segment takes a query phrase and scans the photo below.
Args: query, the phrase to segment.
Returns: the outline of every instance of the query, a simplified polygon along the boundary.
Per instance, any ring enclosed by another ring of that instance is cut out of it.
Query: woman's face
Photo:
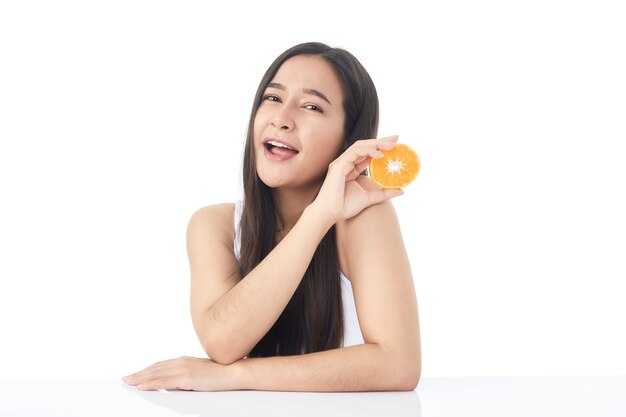
[[[262,181],[270,187],[308,187],[321,184],[329,165],[338,155],[342,148],[344,132],[344,123],[343,94],[340,83],[332,67],[324,58],[317,56],[298,55],[289,59],[283,63],[266,89],[254,120],[254,150],[257,172]]]

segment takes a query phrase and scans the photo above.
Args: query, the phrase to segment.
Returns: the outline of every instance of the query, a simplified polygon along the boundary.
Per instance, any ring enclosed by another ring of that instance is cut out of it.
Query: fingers
[[[394,136],[390,136],[378,139],[374,139],[378,145],[379,146],[383,146],[382,150],[383,149],[390,149],[394,147],[398,140],[398,135],[392,135]]]
[[[206,362],[202,359],[199,359],[187,356],[181,356],[179,358],[158,362],[143,370],[122,378],[126,384],[136,386],[140,390],[166,389],[175,388],[187,389],[189,384],[188,377],[190,372],[195,367],[202,366],[201,364]],[[212,361],[207,359],[208,363]]]
[[[143,383],[137,385],[137,389],[142,391],[151,390],[166,389],[170,389],[179,388],[168,378],[159,378]]]
[[[348,148],[344,154],[349,162],[357,163],[367,157],[375,158],[383,156],[378,150],[380,149],[385,150],[389,150],[393,148],[397,142],[399,136],[396,135],[379,139],[369,139],[356,141],[353,145]]]
[[[123,382],[124,382],[130,385],[139,385],[147,381],[149,381],[157,377],[160,371],[166,366],[168,361],[161,361],[163,362],[158,362],[138,372],[129,375],[122,378]]]
[[[382,138],[376,139],[364,139],[355,141],[348,149],[356,147],[371,147],[375,149],[384,148],[392,148],[398,140],[398,135],[393,135],[395,136],[390,136]]]
[[[175,370],[166,369],[151,370],[145,370],[133,375],[122,378],[124,382],[129,385],[136,386],[140,390],[145,390],[177,388],[174,383],[176,379],[177,373]]]
[[[393,148],[398,140],[398,135],[377,139],[369,139],[357,141],[344,152],[341,156],[331,163],[329,168],[333,168],[338,171],[349,180],[356,177],[353,172],[356,166],[357,175],[366,168],[371,158],[379,158],[384,155],[378,150],[389,150]]]
[[[370,161],[369,160],[365,160],[355,165],[355,169],[359,174],[369,166]]]
[[[155,371],[149,368],[143,370],[134,374],[129,375],[122,378],[124,382],[130,385],[138,385],[153,378]]]

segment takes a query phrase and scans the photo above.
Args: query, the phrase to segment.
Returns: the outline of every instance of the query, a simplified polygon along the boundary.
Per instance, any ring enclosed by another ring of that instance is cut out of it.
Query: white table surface
[[[513,416],[626,417],[626,376],[575,376],[569,377],[539,377],[423,378],[414,392],[322,393],[243,391],[221,392],[157,391],[139,391],[113,378],[58,378],[0,378],[0,416],[172,416],[314,416],[318,417],[333,416],[388,416],[392,417],[415,416],[509,417]]]

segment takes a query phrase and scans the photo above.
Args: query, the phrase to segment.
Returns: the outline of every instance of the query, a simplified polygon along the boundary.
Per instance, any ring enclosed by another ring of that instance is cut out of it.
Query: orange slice
[[[383,188],[401,188],[406,186],[412,182],[416,177],[420,169],[420,162],[417,153],[407,145],[403,144],[396,144],[396,146],[390,150],[379,150],[384,156],[380,158],[372,159],[369,164],[369,175],[372,181]]]

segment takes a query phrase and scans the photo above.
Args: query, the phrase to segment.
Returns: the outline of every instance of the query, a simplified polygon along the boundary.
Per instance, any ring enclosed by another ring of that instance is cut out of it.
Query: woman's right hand
[[[378,149],[389,150],[394,147],[398,139],[398,135],[378,139],[358,140],[330,164],[325,180],[317,196],[312,205],[323,214],[331,224],[335,224],[337,221],[353,217],[369,206],[380,203],[389,199],[404,194],[401,189],[383,189],[377,186],[368,178],[359,175],[368,166],[371,159],[384,156]]]

